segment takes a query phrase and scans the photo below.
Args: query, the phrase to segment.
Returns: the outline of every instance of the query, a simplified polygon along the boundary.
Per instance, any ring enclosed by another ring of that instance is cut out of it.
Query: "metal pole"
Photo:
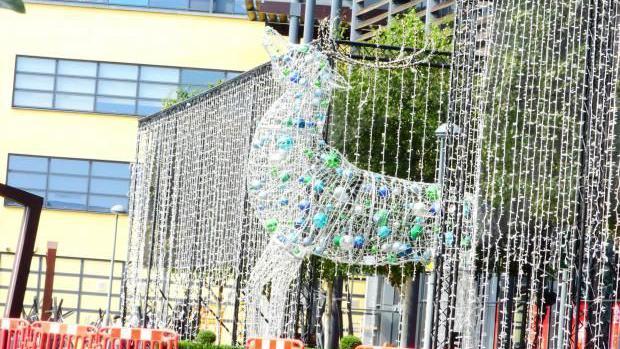
[[[567,291],[568,271],[564,270],[561,274],[561,278],[559,286],[560,288],[560,301],[558,313],[558,334],[556,346],[556,349],[564,349],[564,324],[566,317],[566,305]]]
[[[48,241],[47,247],[45,280],[43,298],[41,305],[41,320],[44,321],[48,320],[52,314],[52,298],[53,288],[55,269],[55,265],[57,250],[58,242]],[[55,318],[56,322],[59,320]]]
[[[340,16],[342,5],[342,0],[331,0],[330,17],[330,38],[337,39],[339,33],[338,33],[340,22]]]
[[[426,293],[425,306],[424,337],[423,338],[423,349],[431,349],[432,345],[432,328],[434,304],[436,276],[435,269],[428,274]],[[436,129],[435,133],[440,142],[438,177],[438,183],[440,190],[443,187],[445,167],[446,139],[449,135],[453,135],[458,134],[459,130],[457,126],[450,127],[449,124],[444,123]],[[437,241],[433,240],[433,253],[434,255],[437,248]],[[437,267],[435,262],[436,256],[432,255],[434,269]]]
[[[110,325],[111,323],[111,318],[110,313],[113,282],[114,268],[116,250],[117,232],[119,215],[117,213],[115,216],[115,226],[113,242],[112,256],[111,257],[110,263],[109,284],[107,296],[107,304],[106,311],[105,324]]]
[[[300,0],[290,0],[289,24],[289,42],[295,44],[299,43],[299,30],[300,22],[299,22],[301,14],[301,7]]]
[[[303,42],[307,44],[311,42],[313,38],[314,31],[315,11],[316,0],[306,0],[305,12],[304,23],[304,35]]]

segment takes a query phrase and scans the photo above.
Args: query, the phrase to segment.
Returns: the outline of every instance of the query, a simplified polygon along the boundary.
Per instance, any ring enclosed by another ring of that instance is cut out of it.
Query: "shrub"
[[[352,335],[348,335],[341,338],[339,344],[340,349],[354,349],[358,346],[362,344],[361,340],[357,337]]]
[[[193,343],[190,341],[184,340],[180,340],[178,344],[178,349],[192,349],[192,347],[191,347]]]
[[[214,332],[207,330],[203,330],[205,331],[199,331],[199,332],[196,338],[196,342],[200,343],[204,345],[212,345],[216,340],[216,335]]]

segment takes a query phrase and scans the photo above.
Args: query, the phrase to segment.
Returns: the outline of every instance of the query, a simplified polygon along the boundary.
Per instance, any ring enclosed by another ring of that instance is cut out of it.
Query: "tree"
[[[14,11],[20,13],[25,13],[25,8],[24,4],[22,0],[0,0],[0,8],[6,8]]]

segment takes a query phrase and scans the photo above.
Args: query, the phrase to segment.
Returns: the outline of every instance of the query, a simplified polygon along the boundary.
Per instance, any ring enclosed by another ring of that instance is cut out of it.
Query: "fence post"
[[[46,321],[49,319],[52,305],[52,297],[54,277],[56,255],[58,242],[48,241],[47,247],[46,262],[46,268],[44,290],[41,311],[41,320]]]

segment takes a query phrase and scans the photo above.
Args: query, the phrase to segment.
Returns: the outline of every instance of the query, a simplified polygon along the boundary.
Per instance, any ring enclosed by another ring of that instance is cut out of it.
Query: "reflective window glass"
[[[76,176],[50,175],[49,178],[48,189],[58,191],[81,192],[86,192],[88,187],[88,177]]]
[[[51,74],[55,74],[55,60],[53,59],[40,58],[26,57],[17,57],[17,71],[22,72],[44,73]]]
[[[135,114],[135,99],[116,98],[102,97],[97,97],[96,106],[96,111],[107,113],[128,114]]]
[[[188,1],[190,0],[150,0],[149,4],[151,7],[164,8],[185,9],[189,8],[188,7]]]
[[[90,191],[95,194],[125,195],[128,195],[129,189],[129,182],[126,180],[117,179],[113,179],[91,178]]]
[[[109,0],[110,5],[111,4],[119,5],[136,6],[148,6],[148,0]]]
[[[131,80],[136,80],[138,76],[138,66],[125,64],[101,63],[99,70],[99,77],[105,78],[109,78]]]
[[[85,210],[109,212],[109,208],[115,204],[121,204],[127,207],[130,182],[129,163],[89,160],[17,155],[9,154],[7,180],[8,184],[28,191],[34,194],[44,197],[45,207],[59,209]],[[4,201],[8,205],[14,205],[15,203]]]
[[[47,172],[48,164],[48,159],[43,157],[24,156],[18,155],[9,155],[9,170],[18,170],[36,172]]]
[[[89,161],[85,160],[67,159],[55,158],[50,159],[50,172],[53,173],[71,174],[76,175],[88,175],[89,171]]]
[[[190,0],[190,9],[193,10],[211,12],[211,6],[212,0]]]
[[[56,84],[56,90],[62,92],[69,92],[89,94],[95,94],[95,80],[93,79],[80,78],[66,77],[58,77]]]
[[[110,80],[99,80],[98,85],[98,94],[103,95],[119,96],[128,97],[135,97],[136,93],[137,83],[133,82],[120,81]]]
[[[17,172],[10,171],[8,174],[8,178],[7,183],[12,186],[19,188],[26,189],[40,189],[45,190],[46,186],[46,182],[47,176],[44,174],[31,173],[23,172]]]
[[[84,111],[145,116],[161,110],[163,100],[177,98],[177,90],[182,89],[192,90],[192,94],[196,94],[240,73],[193,68],[184,68],[101,62],[31,57],[17,57],[17,70],[15,76],[13,106],[78,111]],[[177,8],[184,6],[210,5],[213,0],[151,0],[151,6],[167,6]],[[242,0],[223,0],[219,2],[226,7]],[[130,0],[125,3],[135,3]]]
[[[151,98],[158,99],[171,98],[175,98],[178,87],[177,85],[158,84],[150,83],[140,83],[139,96],[143,98]]]
[[[46,207],[60,209],[86,210],[86,202],[87,198],[86,194],[71,193],[61,192],[53,192],[51,191],[47,193]]]
[[[179,79],[179,69],[175,68],[156,67],[148,66],[141,67],[140,80],[144,81],[163,82],[178,83]]]
[[[128,209],[128,198],[121,196],[99,195],[89,195],[89,210],[93,211],[106,212],[110,212],[110,208],[115,205],[119,204]]]
[[[55,101],[55,107],[61,109],[74,110],[89,111],[93,111],[94,101],[94,96],[71,95],[69,94],[57,94]]]
[[[96,77],[97,73],[97,63],[93,62],[76,61],[68,60],[58,60],[58,74],[65,75],[81,76],[90,77]]]
[[[152,114],[157,112],[161,110],[162,108],[162,102],[160,101],[148,100],[139,100],[138,103],[138,115],[144,116]]]
[[[53,94],[51,93],[36,92],[30,91],[16,90],[14,93],[14,105],[17,106],[31,107],[46,108],[52,108]]]
[[[15,87],[19,89],[47,90],[52,91],[54,87],[54,78],[53,76],[18,73],[16,73]]]
[[[104,177],[123,178],[125,179],[130,177],[129,169],[129,165],[126,163],[104,162],[97,161],[93,161],[92,164],[91,175],[94,176]]]
[[[214,12],[219,13],[223,13],[232,14],[234,10],[234,0],[213,0],[214,2]]]

